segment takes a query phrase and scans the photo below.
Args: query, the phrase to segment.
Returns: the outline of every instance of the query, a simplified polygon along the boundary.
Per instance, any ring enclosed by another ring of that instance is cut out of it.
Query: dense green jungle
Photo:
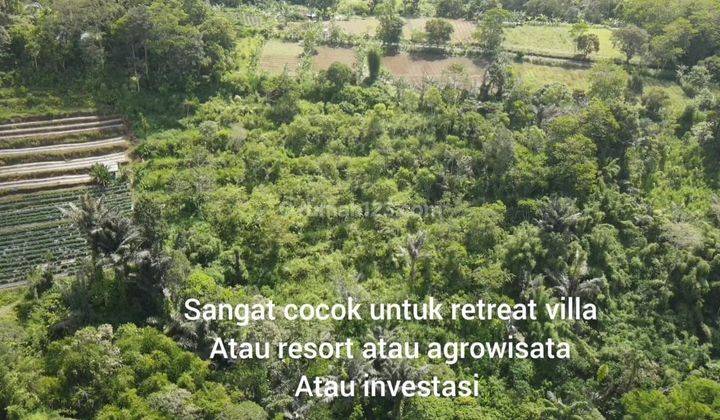
[[[76,233],[83,249],[72,271],[58,268],[53,248],[42,249],[20,283],[0,291],[0,419],[285,419],[720,419],[720,0],[209,0],[0,0],[0,125],[7,136],[39,118],[65,118],[92,113],[121,116],[132,133],[127,160],[114,176],[94,164],[87,193],[59,190],[3,194],[2,182],[14,182],[18,165],[88,158],[90,152],[50,151],[25,158],[0,149],[0,261],[3,270],[21,262],[9,252],[15,242]],[[186,299],[243,304],[337,303],[350,298],[360,302],[537,302],[540,306],[577,298],[597,306],[597,319],[388,321],[352,320],[309,322],[276,319],[241,325],[224,321],[191,321],[184,315]],[[209,356],[217,336],[248,342],[310,341],[395,342],[568,342],[570,358],[461,358],[452,364],[427,358],[233,360]],[[351,380],[478,380],[480,395],[467,397],[296,397],[296,386],[302,376]],[[99,139],[79,135],[60,141],[23,134],[0,138],[0,148],[36,147]],[[43,217],[65,223],[50,234]],[[33,229],[15,235],[20,219]]]

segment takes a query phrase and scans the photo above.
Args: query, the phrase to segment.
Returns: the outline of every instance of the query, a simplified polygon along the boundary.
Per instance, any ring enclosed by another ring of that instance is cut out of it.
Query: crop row
[[[14,249],[19,244],[30,244],[33,246],[42,244],[47,240],[51,241],[55,239],[59,236],[68,237],[79,237],[78,233],[70,222],[66,220],[60,220],[42,224],[30,225],[23,227],[22,226],[10,232],[3,233],[0,239],[0,258],[7,254],[8,250]],[[30,245],[26,245],[25,248],[30,248]]]
[[[0,202],[0,284],[26,280],[27,275],[37,266],[43,264],[50,264],[54,271],[68,274],[72,273],[74,265],[78,260],[88,255],[86,242],[79,232],[63,215],[59,209],[73,203],[78,203],[84,194],[100,197],[109,208],[127,211],[132,207],[128,183],[119,182],[105,189],[94,186],[65,189],[4,197]]]
[[[7,121],[0,124],[0,130],[6,131],[4,130],[20,129],[36,127],[56,127],[71,124],[100,122],[103,121],[118,119],[114,116],[105,116],[81,114],[77,114],[73,115],[68,115],[64,117],[37,118],[37,117],[25,119],[26,120],[11,122],[13,121]],[[3,103],[3,99],[0,99],[0,104]]]
[[[87,193],[93,196],[98,197],[102,195],[111,196],[121,193],[128,193],[128,185],[124,183],[120,182],[106,188],[102,188],[95,186],[87,186],[72,188],[54,190],[8,196],[0,198],[0,212],[11,210],[22,209],[32,206],[76,201],[79,197]]]
[[[71,203],[78,203],[80,199],[79,194],[73,197],[69,197],[63,201],[59,201],[23,207],[19,207],[6,210],[0,210],[0,233],[4,229],[16,228],[28,224],[44,223],[62,219],[64,217],[61,209],[68,206]],[[127,190],[123,191],[120,191],[102,194],[103,203],[109,208],[125,212],[129,211],[131,207],[131,199]]]
[[[47,226],[39,228],[34,227],[26,231],[19,231],[4,238],[0,247],[0,283],[5,283],[21,280],[38,265],[51,262],[55,267],[69,260],[75,260],[86,256],[88,252],[85,240],[80,235],[78,231],[71,225],[66,223],[61,225]]]
[[[61,132],[70,132],[74,130],[79,130],[104,127],[112,125],[117,125],[122,124],[122,119],[105,118],[91,121],[74,121],[50,120],[47,122],[35,122],[17,123],[13,125],[0,125],[0,138],[9,137],[15,137],[24,135],[29,136],[39,134]]]
[[[44,223],[62,219],[63,215],[61,209],[67,206],[71,201],[65,202],[41,207],[41,206],[9,212],[0,212],[0,231],[11,228],[28,224]],[[130,210],[130,199],[128,195],[124,194],[110,197],[104,196],[103,203],[109,208],[116,209],[122,212],[126,212]]]

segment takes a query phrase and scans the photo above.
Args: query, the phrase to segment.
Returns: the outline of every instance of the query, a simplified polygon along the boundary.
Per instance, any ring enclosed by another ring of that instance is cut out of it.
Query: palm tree
[[[91,251],[91,256],[94,263],[100,255],[100,247],[95,242],[95,231],[100,222],[106,215],[107,209],[101,205],[100,200],[96,200],[89,195],[85,195],[81,198],[79,206],[72,202],[67,208],[59,208],[63,215],[71,220],[84,236],[87,241]]]
[[[542,418],[561,420],[583,420],[590,411],[589,403],[582,401],[576,401],[568,404],[563,402],[561,398],[557,397],[553,392],[549,391],[547,393],[547,398],[540,401],[543,403],[542,414]]]
[[[209,339],[214,339],[216,335],[209,329],[209,322],[205,321],[188,321],[180,309],[178,304],[174,304],[166,289],[165,296],[168,300],[168,312],[163,321],[157,317],[149,317],[148,323],[162,330],[164,334],[170,337],[186,350],[193,351],[206,347],[204,345]]]
[[[105,207],[101,199],[96,199],[87,194],[81,198],[79,206],[73,203],[66,208],[61,208],[62,213],[69,218],[86,238],[94,261],[101,257],[107,257],[113,264],[128,259],[136,249],[138,234],[131,220]]]
[[[543,308],[548,304],[552,303],[552,296],[548,289],[544,286],[544,276],[540,275],[532,275],[531,273],[525,272],[523,276],[522,291],[520,296],[527,301],[533,300],[539,308]],[[546,338],[558,339],[558,324],[548,316],[547,311],[539,311],[537,320],[527,320],[525,324],[525,335],[529,338],[539,342],[548,339]],[[512,335],[516,338],[515,339],[521,338],[516,333]]]
[[[85,195],[81,200],[79,205],[72,204],[67,208],[61,209],[64,215],[70,219],[84,236],[91,251],[91,263],[97,273],[106,264],[112,265],[118,277],[126,282],[128,295],[132,302],[138,302],[148,314],[157,312],[161,307],[163,287],[169,287],[167,275],[172,260],[160,249],[145,249],[143,245],[149,243],[141,238],[140,232],[129,218],[105,207],[100,199]]]
[[[575,200],[565,197],[554,197],[545,200],[544,206],[540,211],[540,216],[536,221],[539,227],[547,232],[561,233],[567,235],[574,235],[582,220],[582,212],[576,207]]]
[[[585,254],[578,248],[575,253],[574,257],[566,271],[561,273],[549,276],[554,280],[555,285],[553,289],[559,296],[568,298],[571,297],[578,297],[588,299],[592,299],[601,293],[605,282],[604,277],[587,278],[588,271]]]
[[[417,276],[417,262],[423,255],[423,249],[425,245],[427,237],[426,233],[422,231],[408,236],[405,243],[400,248],[398,252],[400,258],[404,259],[409,265],[408,284],[411,288]]]
[[[423,377],[428,371],[427,365],[420,368],[413,367],[407,359],[382,359],[379,364],[378,378],[382,380],[389,381],[393,383],[408,381],[416,381]],[[401,418],[402,414],[403,404],[405,399],[402,393],[398,393],[398,395],[390,397],[392,404],[391,418],[397,419]]]

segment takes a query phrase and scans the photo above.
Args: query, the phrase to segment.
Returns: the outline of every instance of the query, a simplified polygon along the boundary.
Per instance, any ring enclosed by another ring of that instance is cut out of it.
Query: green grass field
[[[564,83],[571,89],[587,89],[589,85],[588,74],[588,69],[568,68],[528,63],[516,63],[512,65],[513,70],[515,74],[521,82],[533,88],[538,88],[551,83]]]
[[[92,112],[95,109],[88,95],[63,92],[51,92],[47,90],[37,91],[22,88],[0,88],[0,121],[6,121],[25,118],[29,118],[37,116],[45,116],[52,117]]]
[[[506,40],[504,45],[508,48],[514,50],[520,50],[524,52],[566,57],[571,57],[577,54],[570,33],[571,25],[543,26],[534,26],[526,25],[512,28],[505,28]],[[621,59],[625,56],[613,46],[611,39],[612,31],[607,28],[592,28],[591,32],[598,35],[600,42],[600,51],[589,56],[592,58],[605,59]]]
[[[564,83],[571,89],[577,89],[584,90],[588,89],[590,83],[589,79],[590,73],[588,69],[568,68],[529,63],[516,63],[512,65],[513,70],[520,81],[531,88],[538,88],[550,83]],[[682,112],[685,107],[691,100],[683,91],[681,87],[674,82],[650,77],[644,78],[644,85],[645,89],[652,87],[659,87],[669,94],[670,102],[669,110],[672,114],[677,115]]]
[[[22,329],[18,323],[15,311],[15,307],[20,299],[24,289],[16,289],[12,290],[0,290],[0,342],[11,342],[21,335]]]

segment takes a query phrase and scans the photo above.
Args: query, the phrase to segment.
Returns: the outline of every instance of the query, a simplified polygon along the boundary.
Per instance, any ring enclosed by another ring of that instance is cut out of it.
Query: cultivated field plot
[[[446,19],[452,24],[454,31],[452,35],[451,42],[468,42],[472,40],[473,34],[476,29],[476,25],[472,22],[464,20],[454,19]],[[416,18],[412,19],[408,19],[403,29],[403,36],[409,39],[413,31],[424,31],[426,22],[431,19],[425,18]]]
[[[356,62],[356,55],[354,49],[344,48],[335,48],[322,46],[317,48],[317,53],[313,58],[313,68],[317,70],[326,70],[333,62],[339,62],[346,65],[351,66]]]
[[[272,13],[265,13],[253,7],[228,7],[222,8],[222,13],[238,26],[239,29],[253,29],[258,30],[267,27],[271,27],[278,24],[277,19]]]
[[[30,120],[0,124],[0,195],[18,192],[90,183],[89,170],[95,164],[102,164],[109,168],[114,168],[128,160],[127,151],[130,145],[124,122],[120,118],[91,115],[80,115],[70,117]]]
[[[123,212],[129,212],[131,205],[129,186],[125,183],[118,183],[106,188],[88,186],[25,194],[0,197],[0,288],[4,285],[25,281],[28,274],[38,265],[47,264],[57,274],[73,274],[79,260],[88,254],[87,244],[82,236],[63,215],[60,208],[65,208],[71,203],[77,203],[83,195],[88,194],[100,198],[107,207]]]
[[[269,40],[264,44],[261,54],[259,62],[260,67],[272,73],[280,73],[286,70],[290,73],[294,73],[300,64],[300,56],[302,52],[302,48],[299,44],[274,40]]]
[[[377,18],[371,17],[367,18],[350,18],[349,20],[337,21],[333,22],[346,33],[354,35],[363,35],[374,36],[379,25]],[[476,26],[473,22],[457,19],[445,19],[453,25],[454,30],[451,41],[454,42],[466,42],[472,39],[472,34],[474,33]],[[403,37],[409,39],[413,31],[424,31],[425,25],[429,18],[413,18],[409,19],[405,19],[405,24],[403,28]]]
[[[391,74],[395,75],[415,84],[430,80],[441,80],[448,75],[449,70],[462,70],[463,77],[466,77],[468,82],[475,83],[481,82],[484,74],[484,67],[478,63],[466,57],[435,57],[424,55],[397,54],[399,55],[384,57],[382,64]]]
[[[577,54],[570,33],[571,25],[558,24],[551,26],[543,26],[527,25],[505,28],[506,38],[505,47],[510,50],[559,57],[571,58]],[[374,18],[352,18],[346,21],[338,21],[334,23],[346,32],[355,35],[365,35],[374,36],[378,26],[378,21]],[[592,58],[623,58],[623,54],[612,45],[611,38],[612,32],[609,28],[593,27],[590,31],[598,35],[600,42],[600,51],[590,56]],[[476,28],[475,22],[456,19],[448,19],[454,29],[452,42],[458,43],[471,41]],[[404,38],[408,39],[413,31],[423,31],[428,18],[407,19],[403,31]]]
[[[362,18],[353,17],[347,20],[342,20],[334,21],[332,22],[345,32],[349,34],[361,36],[362,35],[374,36],[379,24],[378,19],[374,17]]]

